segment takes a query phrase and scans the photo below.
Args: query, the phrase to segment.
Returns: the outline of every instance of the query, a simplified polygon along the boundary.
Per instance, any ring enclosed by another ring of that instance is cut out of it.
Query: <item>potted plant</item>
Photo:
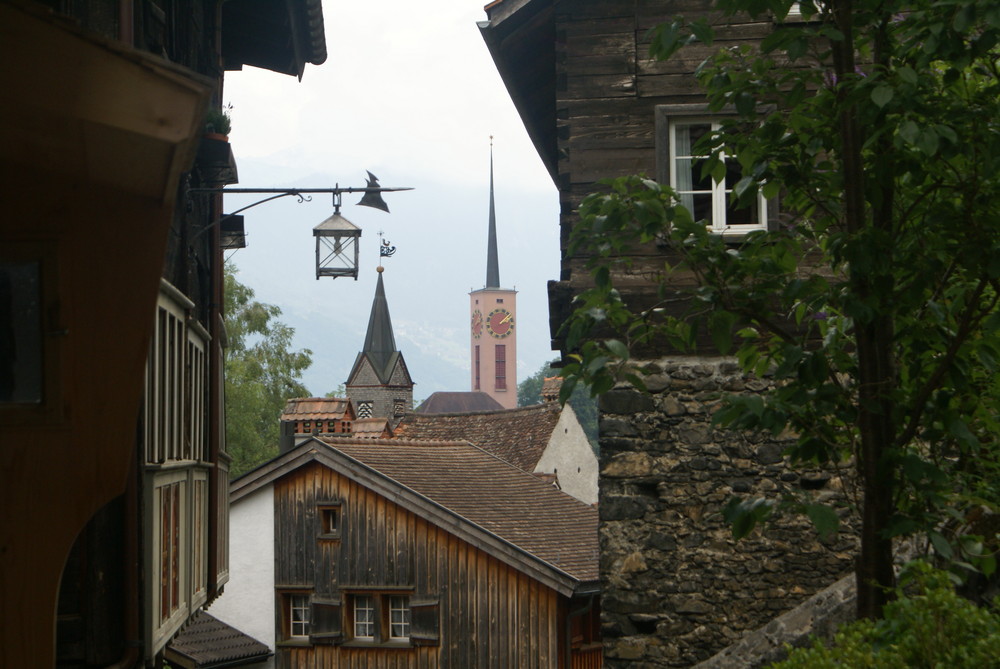
[[[207,113],[205,124],[205,136],[210,138],[224,141],[228,141],[228,137],[231,127],[231,120],[230,115],[232,108],[232,104],[228,104],[220,108],[210,108]]]

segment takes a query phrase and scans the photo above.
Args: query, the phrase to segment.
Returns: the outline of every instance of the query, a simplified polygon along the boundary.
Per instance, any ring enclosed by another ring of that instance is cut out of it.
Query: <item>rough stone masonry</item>
[[[717,653],[851,571],[858,541],[850,529],[849,500],[839,477],[789,469],[783,455],[792,435],[751,434],[713,427],[710,417],[725,393],[765,393],[772,385],[768,379],[747,378],[731,357],[673,357],[643,363],[648,394],[621,385],[602,396],[600,427],[601,464],[600,481],[602,616],[606,666],[639,669],[658,667],[689,667]],[[778,499],[788,492],[838,505],[842,523],[839,534],[822,542],[808,520],[798,515],[783,516],[737,543],[720,512],[734,493]]]

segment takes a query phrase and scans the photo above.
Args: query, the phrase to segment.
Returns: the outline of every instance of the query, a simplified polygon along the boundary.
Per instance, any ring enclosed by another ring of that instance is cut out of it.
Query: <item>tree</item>
[[[595,452],[598,448],[598,412],[596,400],[581,385],[576,387],[567,400],[574,411]],[[522,381],[518,386],[518,406],[522,407],[535,405],[542,402],[541,392],[544,379],[561,375],[561,370],[552,366],[557,360],[543,365],[536,373]]]
[[[287,398],[308,396],[308,392],[299,379],[311,363],[311,351],[305,349],[294,351],[290,350],[294,329],[276,320],[281,313],[280,308],[253,300],[254,292],[236,279],[236,270],[228,263],[225,268],[225,290],[224,313],[228,345],[225,363],[226,434],[228,451],[232,458],[231,476],[236,478],[278,454],[279,419]]]
[[[591,383],[595,393],[611,388],[635,344],[666,339],[679,349],[693,348],[699,332],[707,333],[721,353],[734,353],[746,373],[771,373],[780,386],[766,397],[730,396],[715,417],[720,425],[798,435],[788,454],[795,463],[852,463],[861,492],[861,553],[857,562],[858,610],[861,617],[879,617],[894,585],[892,538],[922,532],[943,559],[975,561],[986,572],[995,568],[991,557],[968,549],[969,542],[948,532],[977,508],[997,509],[997,372],[1000,359],[1000,125],[998,121],[1000,8],[988,1],[807,0],[798,4],[806,21],[774,30],[755,50],[745,46],[718,53],[698,69],[712,111],[732,110],[732,117],[694,147],[704,175],[731,180],[730,206],[753,206],[758,196],[782,199],[781,224],[736,241],[708,231],[671,188],[640,177],[618,179],[584,200],[569,252],[590,255],[595,287],[583,294],[565,332],[576,361],[564,369],[569,393],[577,380]],[[696,279],[687,318],[666,317],[662,305],[633,312],[615,288],[616,276],[629,265],[628,248],[636,243],[661,245],[670,260],[661,277],[663,299],[676,297],[671,278],[679,270]],[[709,22],[676,20],[654,30],[652,52],[663,59],[695,40],[711,45],[715,36]],[[787,0],[720,0],[722,14],[741,12],[783,20],[792,3]],[[734,500],[726,510],[739,533],[746,533],[771,507],[759,500]],[[828,526],[834,514],[816,511],[811,517]],[[641,387],[640,369],[625,369],[628,379]]]

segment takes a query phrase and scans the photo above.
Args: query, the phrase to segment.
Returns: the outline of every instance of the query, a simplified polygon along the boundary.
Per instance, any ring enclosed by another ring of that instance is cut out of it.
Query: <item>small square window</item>
[[[341,504],[322,504],[317,507],[320,526],[319,534],[320,538],[336,538],[340,537],[341,531]]]
[[[337,509],[331,509],[324,509],[322,513],[323,527],[324,534],[334,534],[339,533],[339,513]]]

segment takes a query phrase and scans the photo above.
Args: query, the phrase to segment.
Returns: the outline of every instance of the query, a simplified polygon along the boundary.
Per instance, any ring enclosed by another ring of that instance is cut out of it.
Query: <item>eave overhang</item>
[[[0,59],[7,64],[0,72],[0,139],[5,162],[107,186],[169,204],[174,200],[181,173],[189,169],[196,153],[212,85],[211,80],[155,57],[75,28],[51,14],[22,6],[0,4]]]
[[[477,24],[509,94],[535,147],[554,183],[558,186],[558,155],[556,125],[556,37],[553,0],[499,0],[486,6],[488,20]]]
[[[222,50],[225,70],[238,70],[248,65],[302,78],[306,63],[321,65],[327,58],[324,23],[321,0],[227,0],[222,7]]]

